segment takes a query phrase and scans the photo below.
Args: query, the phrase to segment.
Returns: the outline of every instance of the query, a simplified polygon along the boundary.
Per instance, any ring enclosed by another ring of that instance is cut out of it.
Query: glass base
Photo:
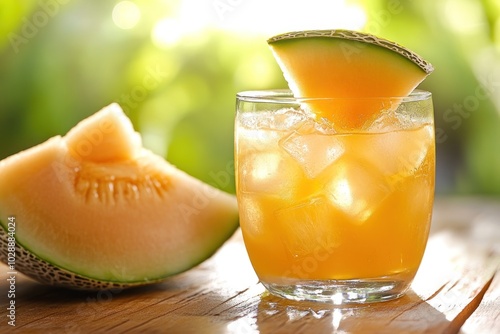
[[[337,305],[357,303],[367,303],[387,301],[403,296],[410,286],[411,280],[402,280],[392,276],[380,277],[382,278],[370,279],[336,280],[291,280],[287,279],[287,284],[268,283],[262,282],[269,292],[273,294],[287,299],[300,301],[304,300],[330,303]]]

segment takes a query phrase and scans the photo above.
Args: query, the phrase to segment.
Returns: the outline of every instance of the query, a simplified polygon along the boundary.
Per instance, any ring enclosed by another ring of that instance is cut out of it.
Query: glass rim
[[[408,102],[415,102],[429,99],[432,95],[432,93],[426,90],[418,89],[413,90],[408,96],[366,97],[351,97],[347,98],[325,97],[295,97],[290,89],[265,89],[263,90],[251,90],[238,92],[236,96],[239,101],[249,102],[270,103],[284,103],[282,104],[298,103],[307,101],[326,100],[338,101],[345,100],[396,100],[403,103]]]

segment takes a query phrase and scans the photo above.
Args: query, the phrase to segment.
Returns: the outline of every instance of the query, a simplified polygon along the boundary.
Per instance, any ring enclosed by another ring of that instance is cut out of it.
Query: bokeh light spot
[[[442,8],[445,21],[450,29],[460,34],[474,33],[485,28],[485,20],[480,3],[473,0],[447,0]]]
[[[174,19],[166,18],[165,19],[158,21],[155,25],[152,31],[151,37],[154,44],[159,47],[166,46],[170,46],[174,45],[180,41],[183,36],[183,32],[180,24],[181,23]]]
[[[243,87],[260,87],[268,85],[273,82],[274,74],[272,67],[274,64],[267,61],[267,59],[264,55],[260,54],[256,54],[247,56],[246,60],[239,65],[238,66],[235,72],[234,77],[236,85]]]
[[[138,23],[141,17],[141,12],[138,6],[134,3],[130,1],[122,1],[114,6],[112,13],[112,17],[114,24],[118,27],[122,29],[131,29],[135,27]]]

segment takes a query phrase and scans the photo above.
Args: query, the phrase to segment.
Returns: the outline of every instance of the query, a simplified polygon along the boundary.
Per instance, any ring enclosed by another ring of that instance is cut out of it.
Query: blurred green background
[[[272,35],[292,30],[342,28],[361,30],[393,40],[414,50],[432,63],[436,70],[420,87],[434,92],[438,163],[437,194],[474,194],[500,196],[500,2],[496,0],[328,0],[289,1],[279,0],[188,0],[98,1],[66,0],[12,1],[0,2],[0,159],[42,142],[52,136],[65,133],[79,121],[114,101],[119,102],[143,137],[146,146],[186,172],[227,191],[234,192],[233,167],[233,123],[236,91],[252,89],[283,88],[287,86],[265,42]]]

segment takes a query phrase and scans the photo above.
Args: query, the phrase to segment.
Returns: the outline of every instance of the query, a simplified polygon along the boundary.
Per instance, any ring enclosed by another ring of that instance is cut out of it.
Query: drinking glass
[[[237,195],[240,214],[240,224],[246,248],[253,267],[262,284],[273,294],[290,299],[322,301],[336,304],[384,301],[402,296],[409,287],[419,267],[427,242],[433,206],[435,181],[435,145],[432,94],[426,91],[416,90],[406,97],[334,98],[295,98],[289,90],[268,90],[238,92],[235,125],[235,159]]]

